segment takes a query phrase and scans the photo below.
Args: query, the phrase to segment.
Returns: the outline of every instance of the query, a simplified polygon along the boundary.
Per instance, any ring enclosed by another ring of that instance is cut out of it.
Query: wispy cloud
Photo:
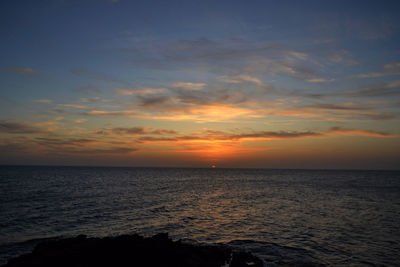
[[[178,133],[174,130],[162,129],[154,129],[146,127],[132,127],[130,128],[119,127],[115,128],[107,128],[103,130],[110,131],[115,134],[122,135],[142,135],[146,134],[153,135],[172,134],[176,134]]]
[[[259,86],[263,86],[264,84],[261,80],[255,77],[249,75],[241,74],[243,75],[239,75],[230,77],[220,77],[220,80],[227,83],[239,83],[245,81],[254,83],[258,85]]]
[[[78,124],[84,123],[88,120],[86,119],[77,119],[73,121]]]
[[[117,88],[116,90],[119,95],[125,95],[142,96],[154,94],[159,94],[164,92],[167,90],[164,88],[147,88],[135,90],[131,90],[127,89]]]
[[[388,138],[397,137],[396,135],[388,134],[390,133],[376,131],[370,130],[353,129],[340,127],[337,126],[335,127],[328,128],[328,131],[338,134],[344,135],[357,136],[364,136],[379,137],[383,137]]]
[[[313,78],[311,79],[306,79],[305,81],[312,83],[321,83],[332,82],[336,79],[331,79],[317,78]]]
[[[46,133],[47,131],[30,124],[26,123],[13,122],[5,121],[0,121],[0,133],[17,134],[29,134]]]
[[[376,120],[385,120],[392,119],[396,117],[396,115],[392,113],[379,111],[372,108],[368,105],[357,104],[353,103],[343,104],[318,104],[306,105],[282,108],[266,111],[267,114],[274,115],[291,117],[312,118],[317,118],[327,120],[351,120],[355,118],[360,118]]]
[[[95,116],[114,117],[131,117],[138,113],[137,112],[133,110],[117,111],[113,111],[97,110],[93,110],[91,111],[79,113],[80,115]]]
[[[388,76],[400,75],[400,62],[395,62],[397,63],[385,64],[383,67],[383,71],[381,72],[375,72],[363,74],[359,74],[354,76],[354,77],[359,78],[376,78]]]
[[[28,67],[16,67],[12,66],[7,68],[7,70],[11,72],[17,73],[21,75],[28,76],[33,75],[37,73],[38,72],[33,69]]]
[[[200,83],[184,82],[183,82],[176,82],[172,85],[175,87],[186,90],[190,91],[195,90],[200,90],[208,84],[204,83]]]
[[[51,104],[52,102],[52,100],[48,99],[37,99],[32,101],[39,103]]]
[[[345,96],[358,97],[383,97],[400,95],[400,80],[396,80],[394,81],[386,82],[378,84],[375,84],[368,87],[366,87],[360,90],[345,91],[338,94],[337,95]]]
[[[59,104],[59,106],[61,106],[69,108],[84,109],[90,108],[88,106],[75,104]]]
[[[318,72],[310,67],[317,63],[308,54],[292,49],[287,49],[284,45],[265,42],[246,42],[232,39],[228,40],[216,41],[205,38],[190,40],[183,40],[176,42],[142,46],[135,46],[129,49],[123,49],[123,53],[129,53],[133,55],[135,59],[134,64],[140,67],[156,69],[172,69],[193,68],[222,76],[226,75],[230,76],[247,75],[254,77],[269,75],[283,75],[298,79],[308,79],[317,78],[321,76]]]
[[[251,141],[252,140],[273,140],[296,139],[305,138],[322,137],[325,135],[322,133],[310,131],[257,131],[238,133],[232,133],[221,131],[207,130],[203,132],[191,135],[179,135],[171,137],[155,137],[147,136],[141,137],[137,140],[141,142],[213,142],[217,141],[226,142],[235,142],[245,140]]]

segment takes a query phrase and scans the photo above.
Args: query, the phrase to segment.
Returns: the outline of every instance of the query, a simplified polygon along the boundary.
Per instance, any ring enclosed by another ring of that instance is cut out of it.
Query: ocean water
[[[84,234],[91,236],[104,236],[137,233],[147,236],[161,232],[168,232],[173,239],[184,239],[191,242],[228,244],[236,248],[250,251],[262,258],[271,266],[300,265],[367,266],[400,266],[400,171],[346,171],[302,170],[230,169],[131,168],[51,167],[2,167],[0,169],[0,264],[5,263],[8,258],[29,251],[38,241],[49,238],[66,237]]]

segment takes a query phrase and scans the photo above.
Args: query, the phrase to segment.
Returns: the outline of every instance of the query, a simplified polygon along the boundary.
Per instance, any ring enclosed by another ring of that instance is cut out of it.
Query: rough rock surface
[[[38,266],[45,267],[49,266],[74,267],[81,267],[94,266],[98,267],[107,266],[138,266],[177,267],[182,266],[211,267],[224,266],[239,267],[244,266],[263,267],[262,261],[249,253],[243,252],[233,252],[230,248],[218,246],[200,246],[183,243],[179,241],[173,241],[168,238],[168,234],[162,233],[149,238],[145,238],[138,235],[125,235],[116,237],[96,238],[88,238],[83,235],[77,237],[39,243],[32,252],[10,260],[5,266],[7,267],[26,266]]]

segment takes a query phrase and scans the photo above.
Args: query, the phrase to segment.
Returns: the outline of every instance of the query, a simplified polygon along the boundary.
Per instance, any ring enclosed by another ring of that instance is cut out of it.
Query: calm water
[[[380,171],[320,171],[298,170],[136,168],[36,167],[0,167],[0,263],[4,263],[8,257],[27,251],[39,240],[62,236],[74,236],[82,233],[91,236],[102,236],[132,233],[140,233],[147,236],[159,232],[169,232],[174,239],[182,238],[203,243],[222,243],[249,250],[276,266],[291,264],[309,263],[342,266],[400,265],[400,172]]]

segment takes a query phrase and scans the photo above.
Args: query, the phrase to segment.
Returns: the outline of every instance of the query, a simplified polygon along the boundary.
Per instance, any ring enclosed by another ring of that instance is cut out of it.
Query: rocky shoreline
[[[85,267],[94,266],[98,267],[107,266],[111,266],[120,267],[124,266],[185,267],[219,267],[223,266],[238,267],[246,266],[259,267],[263,267],[263,261],[247,252],[234,251],[230,248],[225,246],[197,245],[189,244],[179,241],[173,241],[169,238],[167,233],[161,233],[151,237],[146,238],[138,235],[124,235],[115,237],[95,238],[89,238],[83,235],[72,238],[67,238],[58,240],[46,241],[39,243],[32,252],[9,260],[3,267],[14,267],[39,266],[43,267],[52,266],[70,267],[74,266]]]

